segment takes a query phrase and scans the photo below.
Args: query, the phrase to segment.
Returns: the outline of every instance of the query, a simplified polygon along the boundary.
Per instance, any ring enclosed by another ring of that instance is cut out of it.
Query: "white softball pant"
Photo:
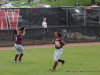
[[[60,49],[56,49],[54,55],[54,61],[58,61],[58,60],[60,57],[63,51],[63,49],[61,47]]]
[[[20,54],[20,51],[23,55],[24,53],[24,47],[23,49],[22,45],[20,45],[14,44],[14,46],[18,55]]]

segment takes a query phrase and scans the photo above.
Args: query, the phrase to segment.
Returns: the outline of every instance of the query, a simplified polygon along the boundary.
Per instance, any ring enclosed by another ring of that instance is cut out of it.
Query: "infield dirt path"
[[[100,42],[88,42],[84,43],[66,43],[65,47],[66,46],[81,46],[94,45],[100,45]],[[25,50],[26,49],[39,48],[47,48],[54,47],[54,44],[44,44],[42,45],[31,45],[23,46]],[[14,46],[10,46],[12,47],[0,47],[0,50],[14,50],[15,49]]]

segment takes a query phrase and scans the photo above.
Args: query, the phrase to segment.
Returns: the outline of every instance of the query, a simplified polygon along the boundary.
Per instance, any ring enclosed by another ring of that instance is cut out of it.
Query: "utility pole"
[[[28,0],[29,5],[30,4],[30,0]]]
[[[7,5],[9,2],[9,0],[7,0]]]
[[[95,4],[95,0],[91,0],[91,5]]]

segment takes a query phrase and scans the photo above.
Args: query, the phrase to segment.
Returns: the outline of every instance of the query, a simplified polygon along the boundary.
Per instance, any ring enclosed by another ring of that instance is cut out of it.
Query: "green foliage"
[[[53,48],[46,48],[30,49],[25,49],[25,54],[22,59],[25,62],[21,63],[20,62],[16,63],[13,63],[14,57],[16,53],[16,51],[14,50],[5,50],[0,51],[0,75],[100,75],[100,69],[99,64],[100,66],[100,46],[98,45],[94,45],[96,46],[78,46],[64,47],[63,49],[63,53],[60,58],[66,60],[65,66],[63,67],[61,66],[63,65],[59,62],[57,67],[55,71],[56,72],[51,72],[53,71],[49,70],[49,67],[52,67],[54,63],[53,56],[55,49]],[[99,71],[99,72],[92,72],[94,71]],[[77,72],[72,72],[73,71],[79,71]],[[81,71],[86,71],[84,72],[79,72]],[[93,71],[91,72],[86,72],[88,71]],[[71,71],[71,72],[67,72],[67,71]]]

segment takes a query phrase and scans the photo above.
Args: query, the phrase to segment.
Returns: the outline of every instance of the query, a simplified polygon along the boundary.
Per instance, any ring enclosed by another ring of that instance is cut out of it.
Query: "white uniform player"
[[[47,28],[47,23],[43,21],[42,23],[42,27],[45,28]]]
[[[43,18],[42,27],[44,28],[43,31],[43,42],[45,42],[45,38],[47,37],[47,25],[46,18]]]
[[[67,36],[67,30],[66,29],[62,29],[62,35],[63,37]]]
[[[62,38],[63,38],[66,43],[67,41],[67,30],[63,28],[62,29]]]

